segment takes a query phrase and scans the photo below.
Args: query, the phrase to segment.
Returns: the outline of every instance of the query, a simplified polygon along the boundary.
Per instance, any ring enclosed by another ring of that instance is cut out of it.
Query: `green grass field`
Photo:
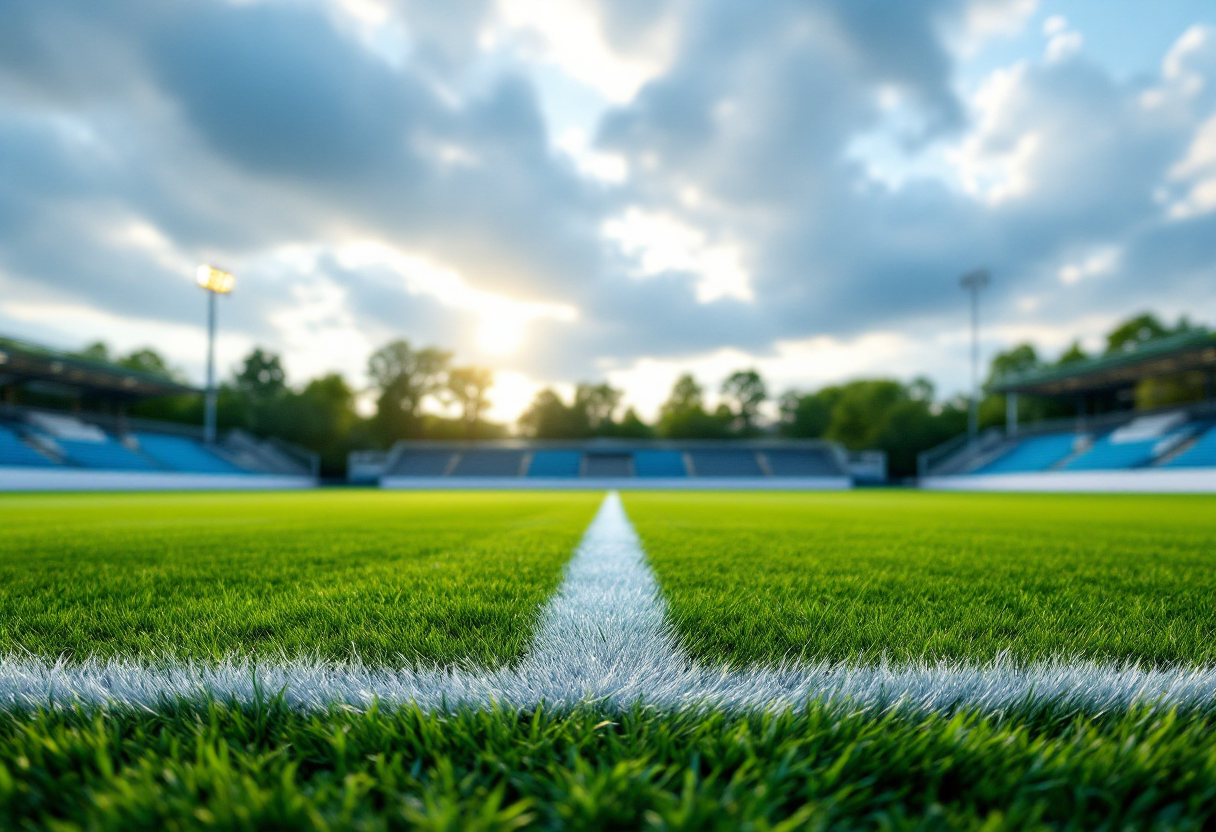
[[[347,493],[25,496],[0,497],[0,655],[22,650],[46,657],[129,656],[214,660],[229,656],[354,658],[377,664],[474,662],[489,666],[518,658],[528,644],[539,609],[558,585],[565,564],[601,501],[600,495],[579,493],[526,495],[476,493],[424,495],[364,491]]]
[[[811,660],[945,659],[984,662],[1006,651],[1021,661],[1059,656],[1163,664],[1210,664],[1216,660],[1216,498],[1205,496],[994,495],[886,492],[764,494],[754,493],[673,493],[625,494],[623,499],[665,592],[675,622],[688,648],[702,659],[739,665],[792,658]]]
[[[1170,714],[1081,717],[996,718],[967,714],[914,718],[849,714],[821,708],[771,717],[588,711],[562,714],[481,712],[438,716],[412,711],[301,715],[272,705],[248,711],[219,706],[160,713],[0,715],[0,828],[123,831],[134,829],[481,830],[539,829],[606,830],[968,829],[1187,830],[1209,829],[1216,804],[1216,733],[1207,719],[1184,720]]]
[[[1216,714],[1201,710],[1076,710],[1043,703],[1001,711],[879,712],[813,702],[797,713],[672,712],[661,708],[424,712],[411,707],[296,711],[269,690],[259,704],[220,702],[54,709],[0,702],[0,829],[100,830],[699,829],[1046,830],[1211,829],[1216,819]],[[311,655],[392,665],[421,662],[497,665],[519,658],[602,494],[318,492],[305,494],[0,496],[0,653],[81,659],[90,655],[214,659]],[[700,657],[716,662],[943,657],[981,662],[1006,649],[1022,660],[1059,654],[1210,666],[1216,659],[1216,499],[1192,497],[1041,497],[859,492],[846,494],[625,494],[625,506],[642,537],[682,640]]]

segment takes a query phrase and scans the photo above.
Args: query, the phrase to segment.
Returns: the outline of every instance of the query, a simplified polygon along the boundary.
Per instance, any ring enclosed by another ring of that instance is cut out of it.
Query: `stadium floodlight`
[[[214,444],[216,437],[216,415],[217,397],[214,366],[216,322],[216,299],[218,295],[231,293],[236,278],[230,273],[205,264],[198,267],[196,275],[198,285],[208,292],[208,336],[207,373],[204,414],[204,441],[208,444]]]
[[[232,274],[208,265],[200,265],[197,270],[197,281],[199,286],[212,292],[220,294],[226,294],[231,292],[235,279]]]
[[[978,413],[980,386],[979,375],[979,293],[990,284],[990,273],[981,267],[966,274],[960,280],[960,286],[971,293],[971,324],[972,346],[971,353],[972,387],[968,425],[970,443],[974,443],[978,435]]]

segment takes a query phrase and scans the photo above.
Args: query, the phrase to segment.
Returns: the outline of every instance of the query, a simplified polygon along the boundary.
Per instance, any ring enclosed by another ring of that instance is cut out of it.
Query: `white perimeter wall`
[[[702,490],[831,490],[848,489],[853,485],[848,477],[795,477],[775,478],[743,477],[703,478],[699,477],[667,478],[604,478],[458,477],[383,477],[380,482],[381,488],[392,489],[444,490]]]
[[[1194,469],[1149,469],[1118,471],[1066,471],[1023,473],[966,475],[923,478],[919,483],[922,488],[933,490],[1053,492],[1124,492],[1147,493],[1216,493],[1216,468]]]
[[[0,467],[0,491],[148,491],[171,490],[242,490],[311,488],[317,484],[314,479],[307,477],[255,474],[200,474],[194,473],[131,471],[109,471],[74,469],[18,467]]]

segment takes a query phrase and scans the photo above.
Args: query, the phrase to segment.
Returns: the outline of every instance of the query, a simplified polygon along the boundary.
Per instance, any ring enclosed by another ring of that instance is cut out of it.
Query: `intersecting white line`
[[[592,702],[611,709],[641,704],[668,709],[699,708],[741,709],[799,707],[815,699],[866,709],[905,709],[922,712],[968,707],[994,713],[1039,704],[1093,712],[1125,709],[1135,705],[1216,708],[1216,668],[1150,668],[1064,661],[1020,665],[1008,660],[983,665],[919,664],[863,666],[824,663],[738,671],[699,664],[682,651],[668,621],[663,596],[617,495],[611,492],[605,500],[569,565],[561,587],[544,611],[530,652],[517,667],[481,671],[474,669],[397,670],[306,660],[271,664],[242,659],[213,664],[182,663],[165,666],[120,659],[72,663],[17,656],[0,659],[0,708],[118,704],[154,708],[174,700],[221,700],[247,704],[279,695],[290,706],[306,709],[415,703],[426,710],[445,710],[461,706],[531,708],[543,702],[558,708]]]

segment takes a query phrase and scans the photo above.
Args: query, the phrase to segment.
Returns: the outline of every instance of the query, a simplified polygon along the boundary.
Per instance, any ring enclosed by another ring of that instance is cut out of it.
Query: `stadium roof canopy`
[[[101,362],[83,359],[35,345],[7,338],[0,338],[0,387],[16,385],[38,392],[71,396],[80,396],[117,401],[130,401],[161,396],[199,393],[196,388],[151,374]]]
[[[1002,376],[991,388],[995,393],[1016,393],[1048,397],[1069,397],[1129,388],[1141,380],[1198,370],[1216,372],[1216,334],[1201,330],[1188,332],[1138,344],[1134,348],[1099,357]]]

